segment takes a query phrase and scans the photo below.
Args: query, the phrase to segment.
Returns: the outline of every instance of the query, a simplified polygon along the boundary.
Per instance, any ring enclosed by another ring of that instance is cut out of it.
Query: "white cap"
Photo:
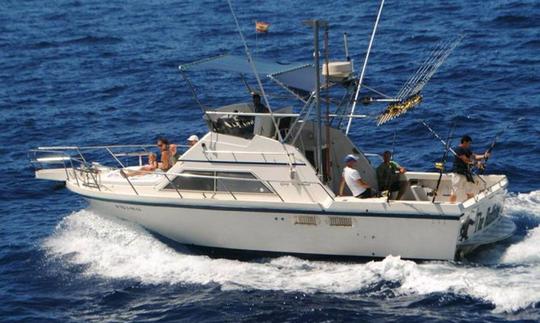
[[[192,135],[186,140],[189,141],[199,141],[199,139],[197,135]]]
[[[347,155],[344,159],[344,162],[357,161],[359,158],[356,156],[352,154]]]

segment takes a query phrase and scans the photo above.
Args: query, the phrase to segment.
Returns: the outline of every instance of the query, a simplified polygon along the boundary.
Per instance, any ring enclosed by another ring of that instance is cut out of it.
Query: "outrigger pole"
[[[204,114],[206,112],[206,108],[199,99],[197,95],[196,91],[193,85],[190,80],[182,69],[180,69],[180,72],[183,78],[187,83],[189,87],[191,92],[194,99],[197,103],[201,109]]]
[[[370,53],[375,34],[377,29],[380,18],[384,4],[385,0],[381,0],[380,6],[370,39],[364,62],[360,76],[357,86],[355,95],[353,103],[350,114],[351,116],[354,115],[355,110],[363,80],[366,68]],[[348,123],[347,125],[345,134],[348,135],[351,125],[353,118],[349,117]]]

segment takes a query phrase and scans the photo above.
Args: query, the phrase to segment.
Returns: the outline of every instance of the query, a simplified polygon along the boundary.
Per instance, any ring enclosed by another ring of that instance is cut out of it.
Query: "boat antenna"
[[[367,50],[366,55],[358,82],[354,99],[349,118],[347,125],[345,134],[348,135],[350,129],[358,99],[364,76],[369,57],[374,38],[378,25],[384,4],[385,0],[381,0],[380,6],[370,39]]]
[[[433,194],[432,203],[435,203],[438,192],[444,171],[445,171],[445,165],[449,150],[451,149],[451,141],[452,137],[455,127],[455,123],[452,123],[452,125],[449,131],[446,142],[445,150],[440,163],[436,163],[435,166],[439,171],[439,175],[436,186],[432,193]]]
[[[344,32],[343,35],[344,44],[345,56],[347,61],[351,61],[351,59],[349,55],[348,39],[348,35],[347,32]]]
[[[326,162],[325,164],[327,172],[326,177],[326,181],[328,182],[332,180],[332,172],[330,156],[331,146],[330,119],[330,114],[329,81],[329,25],[325,23],[324,28],[324,44],[325,78],[325,98],[326,102],[325,125],[325,133],[326,145],[325,156]]]
[[[231,0],[227,0],[232,16],[233,16],[238,33],[242,41],[244,48],[248,61],[256,79],[263,98],[266,106],[269,110],[272,121],[277,133],[278,138],[281,143],[283,143],[283,138],[279,130],[279,128],[274,116],[273,112],[271,108],[266,94],[258,73],[250,51],[246,41],[239,24],[238,20],[231,2]]]

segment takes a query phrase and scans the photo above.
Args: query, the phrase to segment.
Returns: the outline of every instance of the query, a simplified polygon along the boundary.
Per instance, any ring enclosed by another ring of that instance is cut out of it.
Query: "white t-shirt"
[[[357,196],[363,193],[366,189],[358,183],[358,180],[362,178],[361,177],[358,171],[355,169],[349,167],[345,167],[343,170],[343,174],[342,174],[347,185],[351,191],[353,195],[353,196]]]

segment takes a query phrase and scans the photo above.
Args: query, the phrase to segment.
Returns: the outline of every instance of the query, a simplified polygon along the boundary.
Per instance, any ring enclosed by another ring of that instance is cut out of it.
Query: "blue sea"
[[[463,40],[424,89],[424,103],[407,114],[378,128],[373,119],[353,121],[352,139],[366,152],[380,152],[391,147],[395,131],[395,159],[410,170],[433,170],[433,163],[443,155],[442,147],[417,120],[425,119],[443,136],[454,123],[456,136],[471,134],[475,151],[483,152],[499,130],[510,126],[495,146],[486,172],[507,174],[510,184],[504,213],[516,223],[518,230],[510,240],[479,251],[461,262],[412,262],[396,255],[373,261],[309,260],[288,256],[273,258],[236,259],[209,257],[159,239],[140,227],[88,211],[85,201],[55,183],[35,180],[26,154],[29,149],[46,145],[152,144],[159,135],[181,144],[189,134],[205,134],[201,112],[178,71],[177,65],[226,52],[243,53],[226,1],[151,0],[113,1],[96,0],[74,1],[0,0],[0,320],[25,322],[70,321],[185,321],[210,322],[233,321],[399,321],[403,322],[540,321],[540,149],[540,2],[531,0],[481,1],[386,1],[366,73],[366,84],[394,96],[437,42],[463,34]],[[357,70],[361,67],[378,7],[378,1],[232,1],[254,56],[281,62],[309,62],[312,58],[312,33],[301,21],[317,17],[330,21],[330,58],[344,59],[342,35],[348,31],[350,51]],[[238,75],[218,73],[190,73],[203,104],[214,107],[250,99]],[[258,19],[271,24],[269,34],[254,35],[254,24]],[[384,105],[361,106],[357,112],[376,116]],[[268,91],[281,96],[287,94],[268,83]],[[270,98],[277,106],[282,99]]]

